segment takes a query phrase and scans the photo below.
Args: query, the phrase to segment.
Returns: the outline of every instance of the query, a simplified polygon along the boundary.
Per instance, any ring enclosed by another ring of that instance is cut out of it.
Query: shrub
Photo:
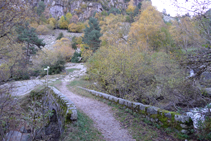
[[[67,62],[70,61],[73,55],[74,51],[74,49],[72,49],[70,40],[66,38],[61,38],[59,41],[58,39],[54,45],[55,50],[56,52],[60,52],[61,55]]]
[[[74,24],[76,23],[72,23],[68,26],[68,30],[71,32],[83,32],[84,28],[85,30],[85,25],[84,24],[79,22],[80,23]]]
[[[72,23],[68,26],[68,30],[71,32],[77,32],[77,25],[74,23]]]
[[[82,39],[83,38],[79,37],[74,36],[72,39],[72,43],[71,41],[72,45],[72,47],[75,51],[77,49],[77,45],[82,44]]]
[[[84,62],[85,62],[92,56],[93,52],[92,50],[86,49],[83,47],[82,50],[83,50],[81,54],[82,60]]]
[[[51,25],[53,29],[56,28],[56,23],[57,23],[55,19],[53,18],[49,18],[47,23]]]
[[[127,15],[126,18],[126,22],[130,22],[130,18],[131,20],[130,16]]]
[[[79,57],[81,57],[81,53],[76,51],[75,52],[71,60],[71,62],[75,63],[79,63],[80,61]]]
[[[56,40],[60,40],[63,36],[64,37],[63,33],[61,31],[56,39]]]
[[[175,61],[167,54],[163,52],[155,52],[151,53],[140,51],[138,47],[132,47],[122,44],[114,46],[101,46],[97,52],[90,58],[89,57],[87,68],[89,76],[93,81],[98,82],[99,89],[103,89],[109,93],[113,94],[119,97],[148,104],[156,105],[158,101],[156,100],[157,96],[158,86],[162,91],[161,93],[164,98],[162,101],[163,103],[176,102],[177,100],[186,100],[187,97],[191,98],[191,96],[198,94],[196,89],[192,89],[192,86],[188,83],[183,81],[184,76],[184,72],[180,69],[176,61]],[[182,99],[178,96],[184,97]]]
[[[48,27],[46,26],[48,25],[39,25],[36,29],[36,33],[39,35],[47,35],[49,32],[50,31]]]
[[[52,74],[57,74],[59,73],[64,69],[65,59],[61,54],[61,53],[56,51],[44,49],[43,50],[38,52],[36,56],[33,57],[33,64],[32,69],[33,67],[34,71],[43,76],[47,74],[46,73],[43,69],[43,68],[47,68],[45,67],[50,66],[49,72],[50,76]]]
[[[108,15],[112,14],[111,13],[115,15],[117,14],[121,14],[120,10],[116,8],[112,8],[108,11]]]
[[[105,16],[109,16],[108,15],[107,11],[103,11],[102,10],[101,15]]]
[[[30,26],[31,27],[36,29],[39,25],[36,21],[35,21],[31,23]]]
[[[62,29],[68,29],[68,23],[69,22],[65,21],[63,22],[58,26]]]

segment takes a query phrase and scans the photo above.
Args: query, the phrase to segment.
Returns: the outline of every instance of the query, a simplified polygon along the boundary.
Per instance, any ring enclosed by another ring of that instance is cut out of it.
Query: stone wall
[[[56,88],[52,87],[49,86],[50,90],[51,89],[50,93],[48,97],[49,104],[48,106],[50,110],[55,110],[57,118],[60,131],[60,133],[63,133],[64,127],[66,122],[69,122],[77,120],[77,111],[76,107],[72,101],[70,100],[63,94],[58,90]]]
[[[63,133],[65,124],[70,122],[73,121],[77,120],[77,111],[75,106],[73,102],[70,100],[63,94],[60,91],[53,87],[49,87],[50,91],[50,92],[46,98],[47,101],[45,106],[49,107],[48,108],[48,110],[52,110],[53,112],[53,114],[50,118],[49,116],[49,121],[46,123],[45,128],[41,129],[37,134],[35,138],[37,140],[45,139],[45,137],[46,137],[51,140],[59,140],[60,135]],[[15,129],[19,131],[11,130],[8,132],[3,140],[4,141],[32,141],[31,132],[31,130],[30,129],[26,129],[24,125],[20,125],[23,126],[19,129]],[[41,93],[42,98],[44,98],[42,94]]]
[[[108,100],[126,107],[131,109],[134,111],[132,112],[140,113],[144,119],[145,118],[146,118],[152,122],[158,123],[160,125],[165,128],[170,127],[172,127],[176,129],[182,133],[187,134],[191,133],[191,131],[194,127],[193,128],[193,123],[192,119],[188,116],[182,115],[178,113],[165,110],[161,109],[160,108],[148,105],[145,105],[141,103],[133,102],[107,94],[101,92],[93,91],[95,90],[90,90],[85,88],[79,87],[80,88],[89,92],[95,96]]]

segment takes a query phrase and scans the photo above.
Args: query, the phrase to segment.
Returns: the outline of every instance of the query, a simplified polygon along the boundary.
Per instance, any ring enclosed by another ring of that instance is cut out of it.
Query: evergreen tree
[[[31,28],[30,28],[28,23],[27,23],[23,26],[18,26],[16,29],[17,35],[18,33],[17,40],[20,42],[25,42],[26,44],[26,57],[28,61],[29,59],[30,54],[34,54],[36,53],[36,49],[34,47],[35,44],[40,50],[41,48],[41,46],[45,46],[45,43],[43,43],[43,39],[39,39],[35,31],[37,29]]]
[[[38,4],[37,13],[40,17],[41,15],[45,10],[45,6],[46,7],[44,2],[42,1],[41,0]]]
[[[89,46],[93,51],[94,53],[100,46],[101,40],[99,38],[103,35],[100,33],[101,27],[100,29],[99,24],[96,18],[92,17],[89,20],[89,27],[86,26],[85,30],[83,31],[85,32],[84,36],[82,40],[85,44],[89,45]]]

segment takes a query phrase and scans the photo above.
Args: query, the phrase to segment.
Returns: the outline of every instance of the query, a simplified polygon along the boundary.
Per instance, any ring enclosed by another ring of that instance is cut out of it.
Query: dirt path
[[[70,83],[67,82],[68,76],[66,76],[61,86],[59,86],[60,91],[71,99],[79,109],[80,109],[86,114],[94,121],[95,125],[96,128],[101,132],[104,137],[106,141],[133,141],[132,137],[129,135],[127,130],[120,127],[120,123],[114,118],[112,110],[108,105],[96,100],[89,98],[88,98],[75,94],[68,90],[69,89],[65,86]]]

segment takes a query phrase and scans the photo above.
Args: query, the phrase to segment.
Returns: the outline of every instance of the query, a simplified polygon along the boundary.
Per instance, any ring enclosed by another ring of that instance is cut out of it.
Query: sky
[[[207,9],[211,8],[211,0],[188,0],[188,2],[184,2],[187,0],[177,0],[179,4],[180,7],[184,7],[185,8],[180,8],[180,9],[175,6],[174,5],[175,0],[150,0],[152,1],[152,5],[156,7],[157,7],[157,9],[161,12],[164,10],[162,9],[166,9],[167,14],[169,14],[174,17],[175,16],[177,16],[177,14],[182,15],[186,14],[188,11],[190,15],[193,15],[193,13],[189,11],[185,10],[187,9],[191,9],[191,7],[195,5],[196,6],[200,8],[201,10],[199,11],[206,11]],[[201,9],[203,4],[202,5],[201,1],[204,1],[209,3],[210,4],[206,4],[206,8],[205,8],[206,10],[203,10]],[[200,2],[199,3],[200,4],[196,4],[196,1]]]

